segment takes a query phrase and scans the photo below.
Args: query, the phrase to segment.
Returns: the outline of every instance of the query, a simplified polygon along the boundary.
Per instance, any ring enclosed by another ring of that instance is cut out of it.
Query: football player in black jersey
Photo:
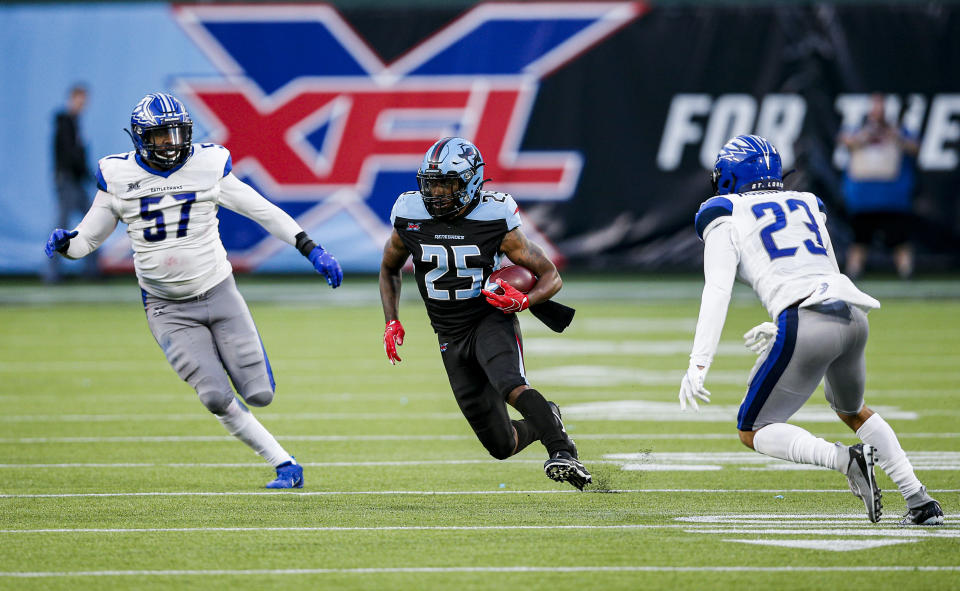
[[[579,461],[575,444],[565,431],[557,405],[545,399],[525,378],[521,335],[515,313],[548,300],[561,289],[562,281],[556,268],[538,245],[529,241],[521,230],[517,204],[509,194],[482,190],[484,165],[478,148],[465,138],[451,137],[441,139],[428,149],[417,175],[420,190],[403,193],[397,199],[391,215],[393,231],[384,248],[379,283],[386,324],[383,343],[390,363],[400,362],[396,347],[403,344],[404,331],[398,316],[402,266],[412,256],[417,284],[438,339],[443,361],[456,401],[482,444],[496,459],[507,459],[538,438],[550,454],[543,468],[551,479],[569,483],[582,490],[592,477]],[[514,263],[528,267],[539,279],[527,295],[502,282],[502,294],[481,288],[504,254]],[[511,421],[505,404],[510,404],[522,414],[524,420]]]

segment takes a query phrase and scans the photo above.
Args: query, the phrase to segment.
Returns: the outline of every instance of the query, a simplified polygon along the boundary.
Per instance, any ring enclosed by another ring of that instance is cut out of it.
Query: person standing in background
[[[913,248],[911,244],[912,197],[915,181],[915,176],[911,158],[917,155],[919,144],[906,130],[892,125],[886,120],[884,110],[884,96],[878,93],[871,96],[871,109],[860,129],[845,131],[839,139],[851,154],[844,181],[844,200],[854,234],[853,243],[847,251],[846,262],[846,274],[853,279],[863,273],[871,243],[879,235],[886,248],[893,250],[894,263],[899,276],[905,280],[913,274]]]
[[[71,87],[67,104],[64,110],[58,112],[55,117],[55,128],[53,141],[54,157],[54,180],[56,189],[58,210],[57,219],[57,227],[71,227],[70,219],[73,214],[85,215],[88,205],[88,194],[87,185],[93,178],[88,167],[86,151],[79,128],[79,118],[87,105],[88,91],[84,85],[78,83]],[[57,282],[60,278],[60,262],[58,257],[51,260],[46,280],[50,282]],[[86,262],[84,274],[88,276],[96,275],[97,264],[94,257]]]

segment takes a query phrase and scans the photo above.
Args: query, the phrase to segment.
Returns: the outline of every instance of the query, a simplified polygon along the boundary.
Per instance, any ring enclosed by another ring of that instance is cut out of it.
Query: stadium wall
[[[422,3],[404,7],[358,4],[211,5],[102,3],[0,5],[0,106],[7,115],[0,136],[0,158],[7,170],[0,183],[0,274],[39,274],[46,265],[41,246],[57,218],[52,173],[53,118],[72,84],[81,80],[91,88],[90,105],[80,124],[92,158],[131,149],[125,133],[131,108],[145,93],[162,89],[183,96],[196,120],[195,140],[220,142],[232,150],[235,172],[289,212],[352,271],[376,271],[394,196],[416,187],[414,171],[433,138],[453,134],[471,136],[484,154],[491,187],[512,192],[521,205],[529,233],[549,244],[553,255],[574,267],[602,269],[695,269],[701,261],[692,216],[710,191],[708,171],[718,148],[729,136],[748,132],[766,135],[782,150],[790,187],[817,192],[828,205],[831,233],[841,252],[850,237],[840,192],[846,153],[835,145],[839,129],[862,118],[871,92],[889,92],[888,113],[921,138],[915,206],[920,269],[957,269],[960,264],[960,45],[960,15],[950,5],[705,5],[621,3],[495,3],[443,8]],[[309,272],[301,257],[240,216],[221,209],[221,232],[235,267],[251,272]],[[131,270],[128,240],[119,229],[101,249],[100,266],[108,272]]]

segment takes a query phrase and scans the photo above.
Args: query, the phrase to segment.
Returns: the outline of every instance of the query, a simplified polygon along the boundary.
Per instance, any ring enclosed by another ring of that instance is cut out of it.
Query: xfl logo
[[[520,200],[565,200],[572,196],[582,168],[582,155],[572,151],[521,152],[519,148],[542,77],[559,68],[645,11],[644,5],[632,2],[491,4],[477,6],[392,63],[385,65],[332,7],[323,5],[227,6],[177,5],[175,16],[190,36],[224,74],[219,80],[180,79],[175,90],[185,98],[198,119],[210,132],[210,139],[230,148],[236,172],[297,218],[307,230],[346,213],[374,240],[380,241],[387,230],[391,205],[400,192],[411,189],[413,175],[426,149],[439,137],[457,135],[473,139],[484,155],[487,176],[493,179],[497,189],[514,194]],[[227,247],[245,252],[247,264],[253,266],[277,248],[250,240]]]

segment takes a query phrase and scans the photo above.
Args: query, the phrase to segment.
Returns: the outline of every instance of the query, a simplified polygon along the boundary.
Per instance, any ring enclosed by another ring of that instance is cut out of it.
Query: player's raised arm
[[[341,268],[337,260],[320,246],[313,242],[306,233],[292,217],[261,195],[254,189],[229,172],[220,181],[221,191],[219,201],[221,205],[255,221],[267,230],[273,236],[296,247],[313,265],[316,271],[323,275],[331,287],[336,288],[341,284],[343,276]]]
[[[98,191],[93,203],[83,219],[73,232],[69,232],[64,229],[58,228],[53,231],[48,239],[44,250],[47,256],[52,259],[56,251],[66,258],[73,259],[79,259],[93,252],[115,229],[119,219],[111,204],[112,200],[111,195],[103,191]]]
[[[402,268],[410,254],[395,229],[385,244],[379,276],[379,285],[382,305],[385,319],[384,346],[389,361],[393,364],[400,361],[396,348],[403,344],[404,330],[398,318],[399,301],[402,279]]]
[[[518,226],[505,235],[499,249],[514,263],[528,268],[538,277],[538,281],[532,290],[526,294],[531,306],[548,300],[561,290],[562,282],[558,270],[539,245],[529,240]]]

